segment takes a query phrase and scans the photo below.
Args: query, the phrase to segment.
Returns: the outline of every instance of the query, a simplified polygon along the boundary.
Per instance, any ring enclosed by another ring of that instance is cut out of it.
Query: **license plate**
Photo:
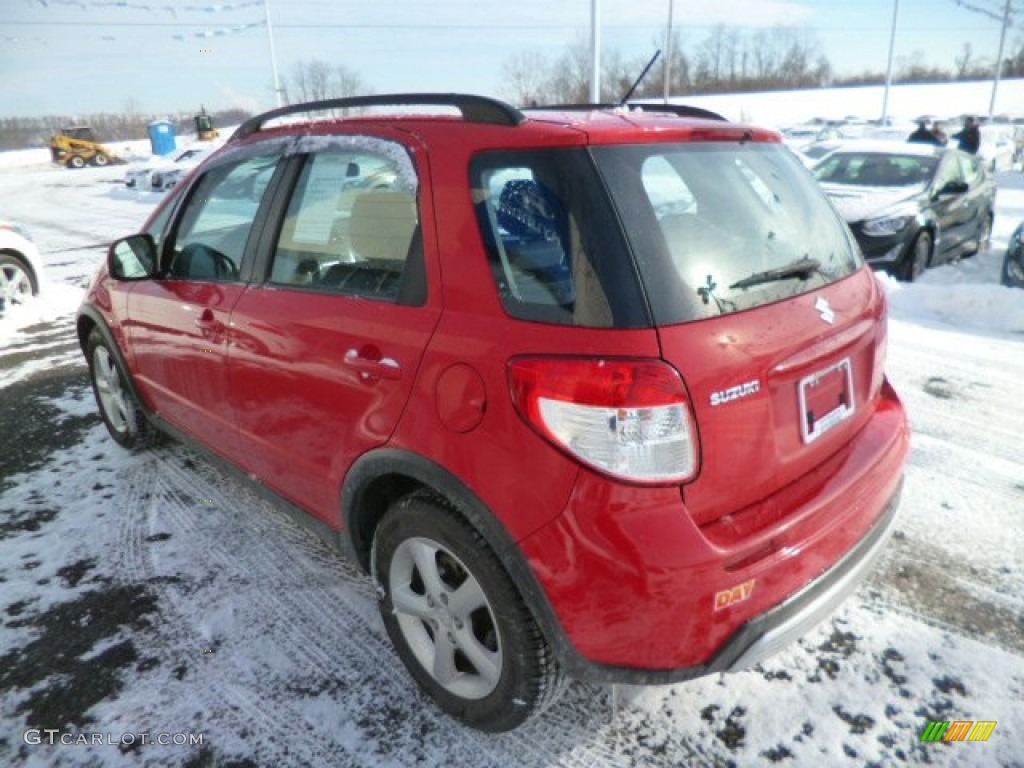
[[[853,398],[852,365],[848,357],[799,381],[799,400],[801,415],[801,433],[804,443],[810,443],[852,415],[855,407]]]

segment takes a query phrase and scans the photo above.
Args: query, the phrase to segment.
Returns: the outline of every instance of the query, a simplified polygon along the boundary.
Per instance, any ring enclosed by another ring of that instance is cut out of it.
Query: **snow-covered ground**
[[[159,197],[122,190],[122,168],[63,170],[30,156],[0,159],[0,213],[29,227],[44,254],[51,283],[50,294],[0,321],[0,676],[0,765],[473,766],[893,765],[1024,766],[1024,399],[1024,292],[998,286],[999,265],[1009,233],[1024,216],[1024,173],[1002,173],[992,250],[929,273],[912,286],[882,278],[890,297],[889,374],[909,409],[915,433],[896,533],[877,572],[834,617],[794,646],[753,670],[671,686],[617,691],[576,684],[542,719],[508,735],[487,736],[462,728],[441,714],[418,692],[387,643],[369,581],[249,490],[177,444],[168,443],[134,456],[115,446],[99,423],[71,320],[84,286],[104,255],[103,243],[138,229]],[[986,743],[921,743],[920,736],[930,720],[997,720]],[[51,729],[119,744],[65,745],[26,744],[25,729]],[[202,745],[172,743],[201,734]]]

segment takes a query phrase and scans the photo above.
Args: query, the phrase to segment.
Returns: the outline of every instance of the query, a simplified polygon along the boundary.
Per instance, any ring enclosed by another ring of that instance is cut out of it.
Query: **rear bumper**
[[[707,672],[734,671],[752,666],[781,650],[831,615],[872,569],[891,535],[902,488],[902,479],[896,491],[890,499],[882,518],[862,541],[831,569],[801,591],[772,610],[744,624],[709,663]]]
[[[848,446],[810,477],[780,491],[776,504],[796,504],[774,527],[758,531],[741,544],[724,546],[694,524],[676,489],[633,489],[584,473],[562,517],[519,542],[561,626],[548,634],[566,672],[580,679],[644,684],[664,684],[753,665],[796,639],[833,612],[869,572],[888,539],[898,505],[910,435],[904,412],[893,390],[886,384],[875,415]]]

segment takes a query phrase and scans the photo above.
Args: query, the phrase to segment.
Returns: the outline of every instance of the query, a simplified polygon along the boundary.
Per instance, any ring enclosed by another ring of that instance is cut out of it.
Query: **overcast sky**
[[[0,0],[0,116],[57,114],[80,115],[104,111],[121,112],[131,99],[143,113],[156,115],[174,111],[237,106],[252,110],[273,107],[272,74],[263,0],[230,0],[210,3],[194,0]],[[502,96],[501,65],[519,51],[537,51],[552,60],[576,40],[589,36],[591,0],[269,0],[279,71],[287,76],[296,60],[318,58],[353,69],[373,91],[467,91]],[[884,69],[894,0],[675,0],[675,21],[687,44],[699,43],[710,26],[720,23],[751,28],[789,25],[812,30],[837,74]],[[954,0],[900,0],[896,56],[910,56],[920,50],[926,63],[951,69],[965,42],[971,44],[976,58],[995,59],[1000,29],[997,21],[959,7]],[[647,58],[664,37],[669,0],[600,0],[601,37],[605,49],[617,49],[626,59]],[[1007,47],[1021,45],[1020,21],[1008,36]],[[1002,7],[1002,0],[971,0],[976,4]]]

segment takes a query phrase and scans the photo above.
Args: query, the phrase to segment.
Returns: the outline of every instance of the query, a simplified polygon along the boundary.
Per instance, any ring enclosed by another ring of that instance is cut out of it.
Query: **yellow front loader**
[[[102,144],[96,141],[91,129],[86,126],[76,126],[61,129],[51,138],[50,143],[51,154],[53,162],[71,168],[81,168],[88,164],[103,166],[114,163],[125,162]]]

